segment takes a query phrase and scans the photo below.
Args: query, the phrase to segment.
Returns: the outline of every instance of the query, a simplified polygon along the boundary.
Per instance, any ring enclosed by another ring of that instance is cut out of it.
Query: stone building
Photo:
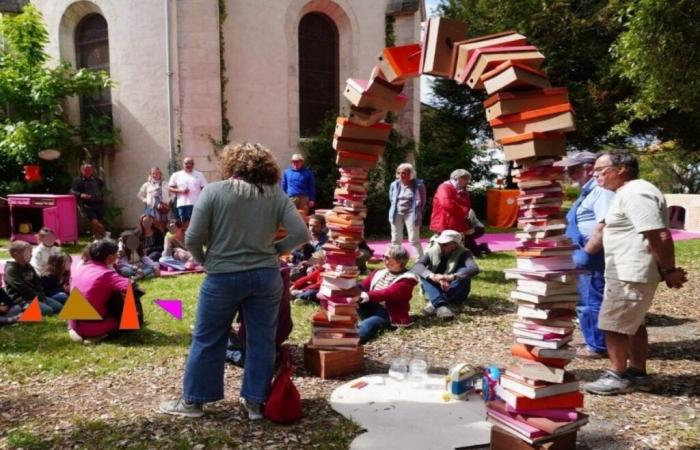
[[[71,99],[65,109],[70,119],[77,122],[93,111],[110,113],[115,127],[121,130],[122,143],[104,163],[105,177],[115,206],[123,208],[122,225],[131,225],[143,209],[135,194],[152,166],[168,169],[184,155],[194,156],[197,169],[203,171],[211,181],[217,179],[215,141],[259,141],[274,150],[282,167],[286,166],[292,153],[299,151],[299,142],[309,136],[328,108],[343,114],[349,108],[341,93],[348,77],[367,78],[386,39],[387,29],[392,29],[396,44],[419,42],[419,24],[425,17],[424,1],[420,0],[32,0],[44,16],[50,37],[48,52],[53,58],[67,60],[76,67],[107,69],[118,84],[99,98]],[[420,105],[419,81],[415,79],[405,90],[412,100],[397,122],[400,133],[418,140]],[[10,0],[2,3],[17,4],[22,0]]]

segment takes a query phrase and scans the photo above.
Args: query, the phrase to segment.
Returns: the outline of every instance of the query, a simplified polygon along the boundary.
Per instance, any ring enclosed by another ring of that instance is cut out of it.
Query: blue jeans
[[[599,353],[607,351],[604,334],[598,327],[598,318],[603,298],[605,283],[603,272],[594,270],[589,274],[579,275],[578,284],[578,288],[580,295],[580,300],[577,306],[576,310],[579,320],[582,333],[587,346],[591,350]]]
[[[198,403],[218,401],[224,397],[224,372],[227,344],[233,319],[239,307],[242,307],[245,326],[247,330],[246,341],[245,366],[241,396],[250,401],[261,403],[266,401],[268,395],[276,358],[275,338],[279,305],[283,292],[282,279],[278,268],[266,268],[232,273],[208,274],[201,287],[194,329],[183,381],[184,399]]]
[[[42,315],[49,315],[58,314],[61,310],[68,296],[64,293],[60,293],[55,295],[62,299],[61,294],[67,297],[62,301],[61,301],[53,297],[46,296],[43,302],[40,302],[40,307]]]
[[[436,308],[450,304],[460,304],[465,302],[470,292],[471,284],[471,279],[465,278],[451,281],[447,291],[442,291],[439,283],[427,279],[421,278],[421,284],[425,294],[432,306]]]
[[[187,206],[183,206],[177,207],[177,215],[181,222],[186,222],[190,221],[193,210],[194,205],[185,205]]]
[[[381,329],[388,328],[391,324],[388,313],[384,305],[377,303],[368,302],[366,303],[361,303],[358,308],[358,314],[361,319],[359,325],[360,343],[364,344],[376,335]]]

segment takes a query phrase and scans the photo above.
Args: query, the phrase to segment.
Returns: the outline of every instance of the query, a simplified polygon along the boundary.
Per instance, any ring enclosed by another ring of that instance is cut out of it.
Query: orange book
[[[531,132],[565,132],[575,130],[572,104],[566,103],[509,115],[490,120],[489,122],[493,129],[494,138],[500,143],[502,139]]]
[[[547,76],[544,72],[517,61],[507,60],[492,70],[483,74],[480,79],[488,95],[501,91],[522,89],[525,88],[550,88],[551,86]]]
[[[392,83],[396,81],[401,82],[407,79],[420,76],[421,47],[418,43],[387,48],[384,49],[380,58],[379,68],[388,81]]]
[[[537,356],[532,352],[528,348],[528,346],[522,344],[514,343],[511,347],[511,355],[528,360],[533,361],[539,362],[546,365],[555,367],[560,368],[564,368],[571,360],[565,359],[543,358]]]
[[[343,117],[337,117],[335,132],[334,134],[340,138],[361,139],[365,139],[387,141],[393,125],[387,123],[381,122],[368,126],[364,126],[353,123],[347,118]]]
[[[500,92],[487,98],[483,103],[486,112],[487,120],[491,120],[501,116],[513,114],[529,110],[538,109],[555,105],[568,103],[568,92],[567,88],[554,88],[512,92]]]
[[[504,388],[500,385],[496,385],[496,393],[505,403],[521,412],[526,410],[539,409],[564,409],[579,408],[583,407],[583,394],[580,392],[573,392],[536,399],[530,399],[521,394],[517,394]]]
[[[336,165],[343,167],[355,167],[371,169],[377,165],[380,155],[376,155],[364,153],[349,152],[341,150],[337,152],[336,161]]]

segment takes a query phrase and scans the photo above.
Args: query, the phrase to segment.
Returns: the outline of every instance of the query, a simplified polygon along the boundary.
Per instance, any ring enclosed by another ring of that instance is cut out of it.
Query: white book
[[[516,338],[516,342],[523,344],[536,346],[544,348],[555,349],[562,347],[573,339],[572,335],[562,337],[561,339],[554,339],[545,341],[536,339],[524,338],[520,337]]]

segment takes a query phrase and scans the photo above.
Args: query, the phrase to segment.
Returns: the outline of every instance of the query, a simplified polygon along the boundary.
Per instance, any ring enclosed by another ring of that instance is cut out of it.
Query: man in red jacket
[[[432,211],[430,225],[430,229],[438,234],[446,230],[453,230],[463,234],[470,229],[468,217],[471,206],[470,198],[467,187],[471,179],[471,175],[466,169],[457,169],[451,173],[450,179],[442,183],[438,188],[433,198]]]

